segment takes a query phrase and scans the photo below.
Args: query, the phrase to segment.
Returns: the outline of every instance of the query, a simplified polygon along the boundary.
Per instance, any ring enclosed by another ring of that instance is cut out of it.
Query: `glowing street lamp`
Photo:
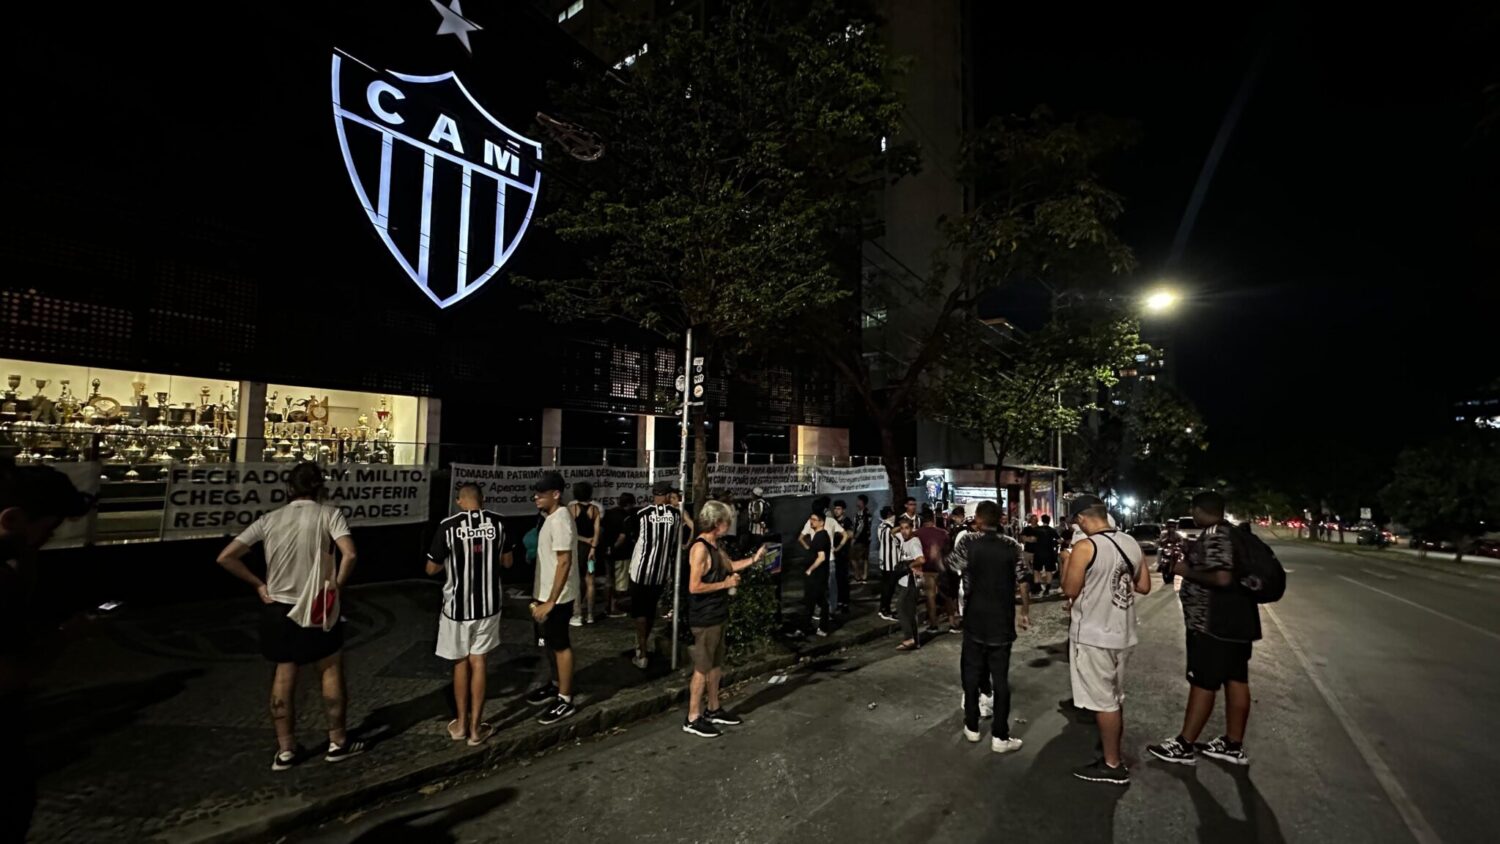
[[[1165,289],[1161,289],[1149,293],[1144,300],[1145,309],[1150,313],[1159,314],[1169,311],[1178,303],[1179,297],[1175,292]]]

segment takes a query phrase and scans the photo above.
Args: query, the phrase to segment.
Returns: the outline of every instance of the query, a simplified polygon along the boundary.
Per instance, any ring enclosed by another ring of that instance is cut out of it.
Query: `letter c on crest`
[[[369,84],[367,91],[367,102],[372,112],[383,121],[392,125],[401,125],[405,119],[397,113],[385,109],[378,100],[382,94],[388,94],[397,100],[405,100],[405,95],[401,91],[388,83],[377,79]]]

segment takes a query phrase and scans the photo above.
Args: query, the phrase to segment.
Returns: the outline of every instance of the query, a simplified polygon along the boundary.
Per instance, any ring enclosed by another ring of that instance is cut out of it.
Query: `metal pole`
[[[687,475],[688,433],[691,416],[692,376],[692,361],[693,357],[692,328],[686,330],[685,354],[683,364],[684,388],[682,392],[679,465],[679,489],[683,490],[685,506],[687,491]],[[672,648],[671,666],[674,671],[678,667],[679,653],[679,633],[681,617],[681,536],[676,538],[676,550],[673,581],[674,585],[673,603]]]

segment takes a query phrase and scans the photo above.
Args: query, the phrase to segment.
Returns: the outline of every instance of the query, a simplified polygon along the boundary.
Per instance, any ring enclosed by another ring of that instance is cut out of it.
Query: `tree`
[[[1080,309],[1066,309],[1038,332],[1003,343],[967,345],[965,357],[950,361],[945,376],[941,415],[949,424],[982,438],[995,452],[997,489],[1004,462],[1019,453],[1042,450],[1053,433],[1075,431],[1100,388],[1117,382],[1116,370],[1125,367],[1143,347],[1134,320],[1118,316],[1112,317]]]
[[[836,321],[823,327],[816,349],[851,388],[881,438],[882,456],[889,469],[893,495],[903,495],[906,484],[894,433],[901,422],[934,408],[934,399],[974,384],[972,370],[951,384],[944,373],[953,365],[961,367],[978,331],[976,306],[989,291],[1021,279],[1063,287],[1093,282],[1133,267],[1133,256],[1112,228],[1122,209],[1120,198],[1105,187],[1095,171],[1103,159],[1130,141],[1133,131],[1123,123],[1102,119],[1059,121],[1043,108],[1028,116],[994,120],[964,145],[959,177],[974,187],[977,200],[969,212],[933,221],[941,230],[943,243],[926,277],[907,279],[878,278],[864,289],[865,309],[900,321],[896,339],[878,354],[868,354],[857,326]],[[1034,407],[1017,414],[1018,432],[1042,415],[1040,399],[1033,397]]]
[[[1500,524],[1500,436],[1494,432],[1464,430],[1425,446],[1405,450],[1398,456],[1394,479],[1381,493],[1382,502],[1395,520],[1409,528],[1418,538],[1453,541],[1456,547],[1456,558],[1460,559],[1468,542]]]
[[[881,143],[897,132],[902,108],[891,84],[900,67],[883,45],[867,3],[777,0],[728,5],[704,21],[680,14],[652,23],[626,21],[603,35],[618,55],[632,55],[629,65],[559,92],[568,116],[602,138],[606,152],[596,163],[580,163],[560,154],[552,159],[563,188],[561,205],[543,220],[563,241],[576,246],[589,274],[578,278],[516,279],[539,294],[540,307],[557,320],[625,321],[671,340],[694,328],[696,348],[713,361],[777,344],[789,314],[825,311],[849,294],[840,269],[866,199],[884,181],[916,166],[912,147]],[[695,425],[698,457],[694,501],[704,500],[702,425]]]
[[[1165,383],[1138,378],[1115,390],[1123,404],[1106,406],[1093,415],[1071,440],[1070,477],[1079,487],[1096,490],[1126,489],[1144,502],[1162,499],[1185,482],[1193,456],[1207,449],[1207,428],[1195,406],[1181,392]]]

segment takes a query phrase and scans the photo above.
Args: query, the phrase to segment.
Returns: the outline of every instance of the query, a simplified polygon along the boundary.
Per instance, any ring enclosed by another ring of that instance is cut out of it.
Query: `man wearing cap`
[[[22,728],[22,696],[32,677],[44,669],[62,642],[57,630],[47,630],[43,619],[37,617],[33,600],[35,556],[65,519],[85,515],[93,506],[89,498],[76,490],[67,476],[47,466],[17,467],[7,461],[0,463],[0,722],[11,730],[6,768],[11,782],[0,802],[0,840],[24,841],[36,799],[36,773],[26,757],[19,734]],[[76,627],[70,623],[60,632],[69,633]]]
[[[638,510],[635,516],[633,534],[637,536],[630,563],[630,594],[631,614],[635,620],[637,646],[631,663],[643,670],[647,667],[650,635],[662,597],[681,558],[681,542],[685,520],[681,511],[671,501],[674,491],[670,481],[655,482],[652,488],[653,503]]]
[[[543,639],[551,681],[527,695],[526,702],[532,705],[547,705],[537,720],[542,724],[552,724],[571,716],[576,710],[573,701],[573,662],[569,626],[577,593],[577,578],[572,577],[572,558],[577,542],[576,526],[567,509],[560,504],[565,484],[562,474],[554,471],[543,471],[534,484],[534,501],[544,520],[538,535],[536,572],[534,578],[532,613],[539,639]]]
[[[1099,728],[1103,757],[1072,772],[1080,779],[1117,785],[1129,784],[1129,774],[1121,756],[1123,725],[1123,679],[1125,664],[1138,639],[1134,595],[1150,593],[1151,568],[1141,565],[1143,554],[1136,540],[1112,528],[1104,501],[1093,495],[1075,497],[1069,508],[1070,519],[1083,531],[1084,537],[1075,543],[1064,568],[1062,589],[1070,602],[1070,676],[1075,706],[1094,712]]]

